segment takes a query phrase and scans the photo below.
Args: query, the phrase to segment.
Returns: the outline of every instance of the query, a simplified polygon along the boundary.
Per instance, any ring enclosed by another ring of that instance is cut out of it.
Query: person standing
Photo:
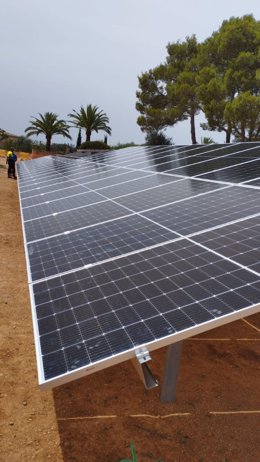
[[[16,174],[15,168],[15,164],[17,160],[17,157],[15,153],[13,148],[12,148],[8,151],[7,155],[6,164],[8,164],[8,178],[12,178],[17,179]]]

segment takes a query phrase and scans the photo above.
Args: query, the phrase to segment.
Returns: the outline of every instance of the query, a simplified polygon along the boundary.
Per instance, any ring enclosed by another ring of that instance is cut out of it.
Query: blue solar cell
[[[154,349],[195,333],[255,311],[260,302],[259,195],[259,143],[242,143],[233,145],[136,147],[89,156],[82,153],[74,153],[61,157],[48,157],[18,164],[19,188],[29,277],[32,282],[31,297],[36,329],[40,383],[53,386],[78,376],[109,365],[134,355],[138,346],[151,344]]]

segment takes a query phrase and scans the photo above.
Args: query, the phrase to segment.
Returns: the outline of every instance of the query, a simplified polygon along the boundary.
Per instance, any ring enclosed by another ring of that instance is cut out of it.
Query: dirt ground
[[[1,441],[0,462],[61,462],[117,462],[124,458],[130,458],[130,441],[134,442],[139,462],[206,462],[257,462],[260,458],[260,438],[259,434],[260,422],[259,390],[260,318],[258,314],[190,339],[184,342],[178,385],[176,403],[165,404],[160,402],[160,387],[146,392],[131,363],[127,362],[47,392],[38,390],[34,345],[18,197],[16,181],[7,177],[5,168],[0,168],[0,246],[1,276],[0,285],[1,325],[0,329],[1,387],[0,401],[1,407]],[[152,354],[151,368],[157,377],[161,380],[166,349],[161,349]]]

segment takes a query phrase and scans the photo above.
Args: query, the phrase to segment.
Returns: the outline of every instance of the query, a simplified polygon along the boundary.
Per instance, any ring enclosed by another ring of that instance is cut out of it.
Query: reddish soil
[[[257,462],[259,458],[260,439],[257,430],[260,426],[259,391],[260,318],[258,314],[211,331],[185,341],[181,361],[176,403],[160,403],[160,387],[146,392],[131,363],[127,362],[47,392],[43,392],[38,389],[32,325],[16,180],[7,179],[6,170],[0,167],[1,216],[0,230],[1,281],[0,286],[1,318],[1,414],[1,462],[45,462],[49,460],[56,462],[117,462],[121,459],[130,457],[130,441],[135,443],[138,462],[155,462],[160,459],[164,462]],[[151,368],[158,378],[162,378],[166,348],[152,353]]]

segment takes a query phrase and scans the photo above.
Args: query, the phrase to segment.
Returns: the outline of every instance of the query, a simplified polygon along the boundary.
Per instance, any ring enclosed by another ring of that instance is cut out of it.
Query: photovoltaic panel
[[[258,277],[217,256],[211,252],[184,240],[134,255],[99,265],[95,267],[42,282],[33,285],[33,290],[43,365],[43,381],[53,380],[78,368],[93,368],[101,361],[111,361],[116,355],[123,355],[146,342],[152,350],[153,344],[160,342],[171,343],[174,336],[181,332],[196,330],[196,326],[204,323],[215,324],[219,317],[236,315],[236,310],[242,310],[252,305],[249,295],[248,285],[249,281],[260,298],[260,286]],[[234,293],[234,283],[237,290],[242,291],[243,295]],[[231,279],[231,288],[229,282],[229,278],[224,278],[227,272]]]
[[[187,151],[179,152],[175,156],[168,159],[166,155],[162,155],[158,158],[157,156],[150,158],[149,156],[149,164],[152,165],[158,166],[163,163],[164,169],[166,165],[166,171],[170,171],[175,168],[185,167],[189,167],[189,165],[201,162],[207,162],[213,159],[220,161],[222,157],[226,157],[230,155],[235,152],[237,156],[240,149],[238,145],[235,149],[231,144],[229,148],[226,147],[222,148],[215,145],[214,144],[210,150],[207,146],[202,147],[198,147],[187,153]],[[184,172],[180,170],[180,175]],[[245,150],[243,148],[243,153]],[[137,165],[140,167],[140,164]]]
[[[115,159],[113,152],[110,161],[114,165],[119,165],[130,166],[137,169],[151,167],[155,167],[159,169],[166,168],[168,170],[175,167],[179,162],[183,161],[184,164],[192,158],[201,155],[206,159],[208,157],[218,157],[225,156],[231,153],[245,152],[249,147],[251,152],[247,152],[247,157],[252,157],[251,148],[255,147],[255,143],[237,143],[233,145],[218,145],[214,144],[205,146],[194,145],[190,146],[171,147],[167,146],[161,149],[155,148],[145,148],[141,151],[137,150],[134,156],[131,152],[131,157],[128,158],[120,153]]]
[[[69,177],[65,175],[61,178],[53,175],[52,181],[48,181],[45,176],[41,180],[34,184],[29,187],[29,185],[24,187],[20,192],[22,197],[26,197],[36,195],[40,193],[45,193],[47,189],[48,192],[59,190],[63,184],[63,189],[72,186],[74,186],[78,184],[87,185],[87,183],[103,180],[107,180],[110,176],[112,177],[119,176],[126,173],[126,169],[113,168],[105,169],[97,173],[96,171],[90,170],[87,165],[85,170],[81,168],[79,172],[75,175],[70,175]],[[131,171],[128,172],[131,173]]]
[[[32,191],[37,193],[35,194],[40,194],[38,193],[43,191],[39,191],[39,189],[46,188],[51,188],[47,191],[49,191],[53,189],[53,185],[57,186],[65,184],[64,183],[64,177],[55,175],[54,174],[53,179],[45,179],[42,181],[29,182],[25,184],[20,189],[20,193],[22,197],[24,193],[32,192]],[[75,185],[74,183],[71,185]]]
[[[108,186],[94,189],[104,196],[108,198],[114,198],[131,194],[136,192],[154,188],[168,183],[172,183],[175,181],[180,181],[179,177],[169,176],[158,174],[154,174],[141,172],[145,175],[140,178],[134,179],[128,179],[128,181],[122,181],[122,178],[118,178],[117,181],[119,180],[122,182]],[[92,189],[92,183],[88,186]],[[135,175],[134,171],[132,175]]]
[[[86,157],[86,153],[84,152],[73,152],[71,153],[66,154],[62,157],[64,158],[73,159],[77,159]]]
[[[194,158],[190,162],[187,158],[187,166],[170,170],[170,174],[171,173],[188,176],[195,176],[204,174],[205,178],[208,178],[207,173],[213,171],[224,169],[231,166],[234,169],[233,164],[241,164],[246,162],[248,163],[244,164],[249,166],[252,163],[258,162],[251,158],[247,159],[243,157],[237,157],[236,154],[230,154],[232,155],[223,156],[219,158],[208,159],[208,158],[197,163],[194,163]],[[258,147],[253,150],[258,150]],[[191,162],[190,166],[189,164]]]
[[[28,251],[32,281],[33,280],[41,279],[74,269],[83,267],[92,263],[104,260],[148,247],[171,240],[178,236],[173,232],[166,230],[146,219],[132,214],[131,216],[77,231],[66,235],[62,235],[41,241],[35,242],[28,245]]]
[[[150,351],[257,311],[260,303],[259,232],[260,202],[258,182],[260,176],[257,168],[259,143],[240,143],[231,145],[134,147],[99,155],[68,157],[48,157],[18,164],[19,188],[36,344],[39,379],[42,386],[55,386],[133,357],[142,345]]]
[[[117,203],[126,207],[136,212],[160,206],[165,204],[182,200],[189,197],[193,197],[198,195],[222,188],[224,186],[208,182],[201,182],[191,179],[185,180],[161,186],[156,188],[119,198],[115,199]]]
[[[217,229],[194,236],[193,240],[198,243],[202,244],[208,248],[217,252],[225,257],[229,258],[238,263],[259,273],[260,275],[260,215],[257,215],[256,217],[237,222]]]
[[[120,174],[119,172],[116,174],[108,176],[104,176],[104,177],[99,179],[95,179],[91,178],[88,182],[85,183],[88,188],[93,190],[97,190],[109,186],[119,184],[130,181],[135,179],[142,178],[149,175],[149,173],[147,172],[139,172],[127,170],[120,169]]]
[[[70,177],[63,175],[61,180],[60,176],[53,176],[51,181],[46,178],[45,176],[40,179],[32,184],[28,184],[21,189],[21,196],[24,192],[28,193],[29,191],[32,192],[32,196],[36,192],[37,194],[46,192],[43,190],[50,185],[53,190],[58,190],[57,186],[60,183],[64,183],[65,180],[69,178],[73,183],[74,186],[81,185],[87,190],[87,183],[108,178],[110,176],[115,177],[125,173],[126,170],[109,167],[111,168],[105,168],[101,171],[97,173],[96,170],[90,170],[89,166],[85,166],[85,170],[82,166],[80,169],[80,173],[74,174],[74,173],[69,176]],[[142,176],[148,175],[148,173],[143,172]],[[141,176],[141,173],[137,172],[137,175]],[[65,188],[69,190],[69,186]]]
[[[20,190],[20,194],[21,194],[28,191],[37,189],[39,187],[43,187],[59,183],[64,183],[68,178],[65,176],[61,174],[57,175],[58,174],[54,174],[52,175],[47,173],[43,176],[40,177],[33,181],[31,177],[22,183],[21,187],[19,188]]]
[[[154,164],[159,164],[163,162],[169,161],[173,162],[177,159],[183,155],[187,155],[188,152],[192,154],[199,152],[199,147],[194,146],[184,147],[166,147],[166,146],[162,149],[158,149],[154,148],[147,150],[148,149],[143,149],[142,153],[136,153],[135,157],[129,156],[125,157],[119,156],[116,160],[112,159],[110,164],[116,165],[120,165],[125,167],[129,167],[137,169],[144,168],[148,167]]]
[[[148,167],[153,164],[153,158],[159,159],[164,158],[168,160],[173,160],[183,153],[184,151],[188,152],[197,151],[200,149],[199,146],[188,146],[182,147],[163,146],[159,147],[141,147],[131,150],[131,153],[121,153],[121,151],[115,155],[116,150],[105,157],[104,161],[108,164],[119,167],[139,169]],[[99,156],[94,156],[95,161],[99,162]]]
[[[61,163],[59,165],[57,160],[55,164],[52,161],[51,165],[47,160],[48,159],[43,159],[43,162],[37,162],[37,169],[34,167],[30,169],[25,166],[22,178],[21,179],[21,187],[25,186],[31,182],[32,184],[36,183],[40,180],[51,180],[55,178],[55,177],[59,178],[68,173],[66,166]]]
[[[228,187],[197,197],[193,197],[187,200],[181,202],[173,203],[169,205],[142,213],[146,217],[182,235],[190,235],[217,226],[252,215],[260,213],[260,191],[246,188],[235,187]]]
[[[127,210],[119,205],[109,201],[105,201],[94,205],[87,206],[69,211],[61,212],[54,216],[49,216],[25,222],[24,226],[27,242],[29,242],[68,232],[74,230],[93,225],[113,219],[125,216],[129,214]]]
[[[23,215],[24,221],[26,221],[50,215],[54,213],[59,213],[63,211],[71,210],[76,208],[85,206],[86,204],[90,205],[104,200],[100,195],[95,193],[91,191],[85,190],[85,192],[73,195],[68,197],[56,199],[42,203],[39,208],[39,205],[31,206],[23,208]]]
[[[256,187],[260,187],[260,178],[257,179],[252,181],[253,180],[250,180],[246,183],[248,187],[249,186]]]
[[[35,174],[35,169],[25,175],[21,181],[21,191],[25,189],[27,185],[31,186],[40,185],[44,183],[54,183],[61,179],[69,179],[74,180],[78,178],[96,176],[97,179],[103,176],[101,174],[109,174],[111,170],[114,174],[115,170],[118,172],[122,171],[115,167],[104,164],[96,163],[92,163],[87,161],[74,161],[73,165],[70,163],[64,163],[64,158],[57,160],[56,158],[56,163],[49,164],[40,170],[37,159],[37,174]]]
[[[143,161],[151,156],[156,155],[160,156],[165,154],[165,155],[170,153],[174,154],[179,151],[180,147],[166,146],[161,146],[151,147],[139,146],[141,147],[131,148],[131,150],[123,150],[110,152],[108,156],[105,156],[104,161],[109,163],[112,165],[122,166],[127,167],[128,165],[132,168],[135,168],[136,164]],[[99,155],[93,157],[95,161],[99,161]]]
[[[89,189],[86,189],[86,187],[78,185],[72,187],[61,189],[61,190],[49,193],[48,192],[44,193],[40,193],[38,196],[36,195],[26,198],[21,198],[22,207],[26,207],[35,206],[48,202],[59,199],[62,199],[70,197],[73,195],[77,195],[82,193],[86,193]]]
[[[218,181],[225,181],[235,183],[241,183],[255,178],[260,175],[260,157],[259,159],[248,162],[242,165],[230,167],[222,170],[217,170],[207,174],[203,175],[203,178]]]
[[[124,170],[119,168],[105,165],[98,165],[94,166],[88,163],[80,162],[77,166],[73,173],[69,173],[69,178],[78,181],[92,181],[108,177],[118,175],[116,174],[124,173]]]
[[[65,181],[62,183],[56,183],[52,185],[49,185],[41,187],[36,187],[36,188],[32,190],[28,190],[24,192],[21,192],[21,199],[31,198],[32,197],[37,196],[40,194],[44,194],[57,191],[62,190],[65,188],[75,187],[75,182],[71,181]]]
[[[185,166],[198,162],[197,158],[200,157],[206,161],[211,161],[215,159],[220,161],[221,157],[225,157],[233,153],[237,153],[237,158],[239,158],[239,152],[246,153],[250,160],[253,150],[252,146],[234,145],[225,146],[211,145],[212,146],[194,147],[191,151],[189,150],[183,151],[177,150],[175,154],[168,155],[167,153],[153,156],[149,156],[141,163],[135,163],[135,168],[144,168],[150,171],[167,172],[172,170],[175,168],[183,166],[183,170],[180,169],[178,175],[186,175],[186,170]],[[190,177],[193,173],[191,171]]]

